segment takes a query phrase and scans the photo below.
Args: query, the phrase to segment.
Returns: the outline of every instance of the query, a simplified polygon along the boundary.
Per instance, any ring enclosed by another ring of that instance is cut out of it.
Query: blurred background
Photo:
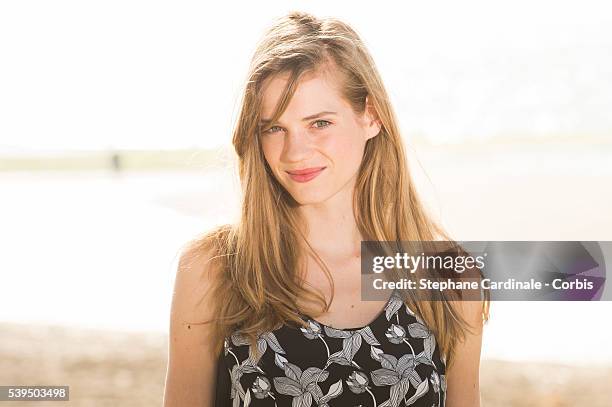
[[[256,40],[274,18],[295,9],[341,18],[357,29],[374,57],[400,121],[415,182],[430,209],[457,240],[612,240],[612,13],[605,1],[515,1],[502,4],[484,1],[373,3],[305,1],[270,1],[244,4],[110,0],[103,2],[63,1],[4,1],[0,3],[0,365],[0,385],[70,385],[71,406],[161,406],[166,365],[169,310],[179,247],[202,231],[234,219],[238,206],[239,188],[230,141],[240,90]],[[481,384],[484,406],[610,406],[612,399],[612,353],[611,302],[494,302],[484,335]]]

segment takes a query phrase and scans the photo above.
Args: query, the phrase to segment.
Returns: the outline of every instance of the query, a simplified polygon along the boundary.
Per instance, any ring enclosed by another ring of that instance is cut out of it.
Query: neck
[[[300,211],[308,226],[307,241],[318,254],[323,255],[329,254],[334,257],[356,257],[360,255],[362,237],[354,217],[352,203],[352,188],[345,188],[322,203],[305,205],[300,207]]]

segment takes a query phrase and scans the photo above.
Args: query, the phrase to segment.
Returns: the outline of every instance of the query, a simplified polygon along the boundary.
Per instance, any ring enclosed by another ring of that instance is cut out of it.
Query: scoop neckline
[[[395,293],[394,289],[391,294],[388,298],[380,311],[378,311],[374,318],[367,324],[359,327],[343,328],[337,328],[323,323],[310,316],[303,314],[302,315],[313,322],[318,323],[321,327],[325,327],[339,331],[343,331],[348,332],[361,330],[371,326],[375,322],[385,313],[393,298]]]

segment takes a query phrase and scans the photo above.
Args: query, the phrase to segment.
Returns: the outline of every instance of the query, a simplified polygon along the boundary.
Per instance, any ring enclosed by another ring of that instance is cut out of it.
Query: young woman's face
[[[263,88],[261,140],[265,158],[276,178],[299,204],[303,205],[321,203],[336,195],[340,191],[352,188],[363,156],[366,141],[380,133],[380,124],[370,108],[362,115],[355,114],[350,105],[340,95],[336,73],[327,74],[311,72],[303,77],[286,109],[276,123],[267,123],[287,83],[288,75],[278,75],[267,80]]]

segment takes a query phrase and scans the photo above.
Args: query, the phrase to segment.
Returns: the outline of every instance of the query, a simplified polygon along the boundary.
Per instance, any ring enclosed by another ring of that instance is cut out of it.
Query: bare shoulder
[[[485,296],[480,283],[484,277],[480,269],[473,267],[467,269],[464,273],[463,280],[474,283],[478,283],[475,288],[467,288],[463,289],[461,294],[463,299],[450,301],[455,311],[464,321],[468,323],[471,329],[475,330],[474,334],[478,334],[482,332],[483,324],[488,317],[488,307],[489,303],[484,301]]]
[[[175,306],[175,311],[179,311],[185,316],[192,313],[194,317],[202,313],[206,313],[209,307],[202,306],[204,301],[212,301],[210,289],[218,277],[219,269],[215,265],[215,259],[217,254],[211,246],[205,242],[203,238],[199,238],[188,241],[181,249],[177,265],[174,285],[173,298],[173,306]]]
[[[212,405],[216,377],[217,357],[213,349],[211,323],[204,323],[212,318],[211,305],[214,300],[211,288],[218,275],[218,269],[212,260],[216,254],[203,240],[195,239],[184,245],[180,253],[177,265],[171,303],[167,370],[164,394],[164,407],[183,406],[207,406]]]
[[[482,332],[483,324],[483,316],[484,302],[481,300],[459,300],[455,301],[452,301],[455,310],[459,316],[469,324],[471,328],[478,332]]]

